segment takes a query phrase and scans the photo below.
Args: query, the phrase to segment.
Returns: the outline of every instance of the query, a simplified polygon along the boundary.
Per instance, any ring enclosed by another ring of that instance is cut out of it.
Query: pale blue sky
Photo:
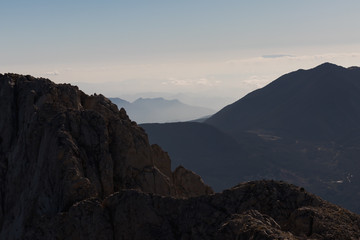
[[[87,90],[101,92],[113,96],[140,92],[187,93],[218,97],[237,99],[247,92],[263,85],[288,71],[312,67],[324,61],[330,61],[344,66],[359,65],[360,57],[360,1],[352,0],[307,0],[297,1],[287,0],[259,1],[201,0],[163,1],[151,0],[135,1],[88,1],[82,0],[42,1],[1,0],[0,5],[0,72],[12,72],[25,73],[50,78],[56,82],[89,83],[97,86]],[[262,57],[276,54],[277,58]]]

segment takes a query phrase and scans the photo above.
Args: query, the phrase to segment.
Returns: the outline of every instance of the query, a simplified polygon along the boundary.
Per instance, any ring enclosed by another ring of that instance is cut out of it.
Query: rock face
[[[36,79],[32,77],[13,74],[0,75],[0,205],[0,239],[21,239],[36,226],[44,221],[49,224],[63,220],[77,221],[82,230],[74,233],[69,238],[88,238],[82,234],[89,226],[81,225],[94,220],[95,228],[88,229],[89,231],[112,232],[111,226],[100,202],[113,193],[125,189],[133,189],[168,196],[183,197],[196,196],[213,191],[196,176],[189,177],[196,182],[197,189],[182,185],[187,182],[177,180],[171,171],[169,156],[158,146],[149,144],[147,136],[143,129],[129,119],[124,109],[120,110],[106,98],[101,95],[88,96],[77,88],[67,84],[57,85],[46,79]],[[73,232],[72,226],[57,231]],[[58,227],[54,225],[45,230],[50,233]],[[92,210],[99,214],[94,218]]]
[[[213,193],[213,191],[210,187],[205,185],[200,176],[189,170],[181,166],[178,166],[173,173],[173,177],[174,185],[179,196],[191,197],[201,195],[207,195]]]
[[[84,200],[75,204],[65,213],[59,213],[56,217],[43,219],[27,233],[26,237],[32,239],[165,239],[284,239],[360,239],[360,216],[338,207],[308,193],[303,189],[283,182],[267,181],[258,181],[241,184],[220,194],[206,195],[185,199],[179,199],[140,192],[133,190],[123,190],[107,197],[103,202],[93,198]]]

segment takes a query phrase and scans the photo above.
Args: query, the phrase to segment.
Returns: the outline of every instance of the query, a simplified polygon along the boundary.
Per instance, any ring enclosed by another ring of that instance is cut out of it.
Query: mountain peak
[[[328,71],[338,69],[346,69],[343,67],[329,62],[325,62],[325,63],[319,65],[314,68],[313,69],[313,70],[317,70]]]
[[[330,63],[326,62],[312,69],[293,72],[282,76],[263,88],[255,91],[234,103],[226,107],[207,120],[208,123],[218,127],[228,133],[233,134],[236,129],[243,131],[261,130],[276,132],[280,135],[285,135],[297,138],[314,139],[336,139],[345,135],[353,129],[358,129],[358,123],[360,120],[360,110],[357,104],[360,100],[360,72]]]

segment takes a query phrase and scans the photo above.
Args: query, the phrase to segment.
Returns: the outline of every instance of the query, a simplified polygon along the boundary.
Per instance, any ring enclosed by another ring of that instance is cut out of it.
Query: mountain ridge
[[[162,123],[169,122],[188,121],[208,116],[214,113],[215,111],[208,108],[194,106],[182,103],[182,102],[176,99],[168,100],[161,97],[155,98],[138,98],[134,101],[130,103],[126,101],[119,98],[110,98],[110,100],[117,104],[119,108],[124,107],[127,112],[132,119],[139,123],[154,123],[158,122]]]
[[[359,93],[360,89],[360,81],[358,81],[356,76],[360,76],[360,71],[352,68],[348,69],[329,63],[325,63],[309,70],[300,70],[284,75],[262,88],[250,93],[232,104],[227,106],[205,121],[211,125],[213,125],[228,133],[232,133],[247,130],[255,130],[272,131],[284,135],[293,135],[293,138],[316,138],[315,140],[329,139],[334,140],[341,138],[340,134],[348,128],[352,127],[357,130],[357,123],[360,118],[360,111],[356,103],[360,101]],[[347,113],[352,113],[354,119],[347,117]],[[338,84],[341,80],[343,84]]]

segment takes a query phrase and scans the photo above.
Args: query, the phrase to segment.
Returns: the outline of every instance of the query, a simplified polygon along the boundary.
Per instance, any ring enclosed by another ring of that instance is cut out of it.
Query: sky
[[[0,73],[12,72],[48,78],[57,83],[70,83],[78,86],[88,94],[101,93],[108,97],[120,97],[132,102],[138,97],[154,97],[177,98],[186,103],[218,109],[240,98],[251,91],[264,86],[284,74],[299,69],[308,69],[325,62],[330,62],[347,67],[360,65],[360,0],[304,0],[300,1],[286,0],[184,0],[180,1],[158,0],[106,0],[102,1],[84,0],[31,0],[0,0]]]

